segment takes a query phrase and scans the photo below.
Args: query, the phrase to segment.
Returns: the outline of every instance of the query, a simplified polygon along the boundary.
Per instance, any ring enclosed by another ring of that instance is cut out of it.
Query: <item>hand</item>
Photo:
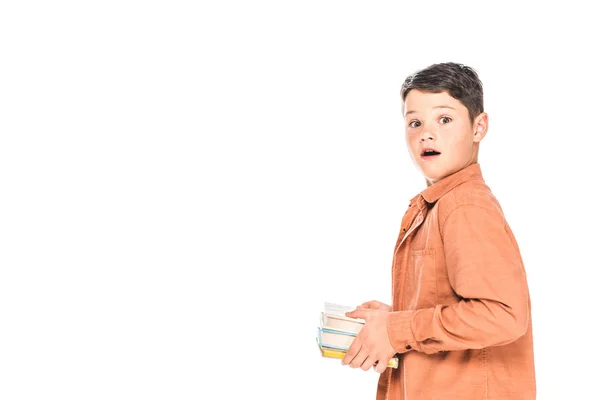
[[[392,307],[391,306],[376,300],[372,300],[364,303],[359,306],[358,307],[358,308],[362,308],[378,310],[387,311],[392,311]]]
[[[373,366],[377,372],[381,373],[386,370],[388,362],[396,353],[390,342],[387,327],[387,318],[389,311],[370,308],[362,308],[360,307],[353,311],[346,313],[346,316],[353,318],[361,318],[365,320],[365,324],[354,340],[342,361],[342,364],[349,365],[353,368],[361,367],[365,372]],[[384,306],[389,307],[382,303],[378,302],[367,302],[370,303],[378,303],[377,306]]]

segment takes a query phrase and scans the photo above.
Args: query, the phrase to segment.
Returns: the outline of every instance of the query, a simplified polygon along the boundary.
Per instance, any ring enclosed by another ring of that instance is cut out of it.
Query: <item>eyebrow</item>
[[[441,105],[433,107],[433,109],[437,109],[444,108],[451,109],[455,111],[456,111],[456,109],[452,107],[445,105]],[[408,115],[412,113],[416,113],[416,111],[412,110],[405,113],[407,114],[404,115]]]

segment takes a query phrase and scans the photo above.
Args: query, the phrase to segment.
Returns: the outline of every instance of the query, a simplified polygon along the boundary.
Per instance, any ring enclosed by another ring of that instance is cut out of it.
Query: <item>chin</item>
[[[425,176],[426,179],[429,184],[434,184],[436,183],[444,177],[433,176],[435,177],[428,176]]]
[[[423,175],[427,180],[432,182],[436,182],[442,179],[449,174],[439,171],[434,171],[433,172],[431,168],[421,168],[421,171]]]

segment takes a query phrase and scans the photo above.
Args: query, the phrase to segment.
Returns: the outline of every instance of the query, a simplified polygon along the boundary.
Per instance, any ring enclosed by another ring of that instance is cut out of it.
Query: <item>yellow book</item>
[[[317,343],[323,357],[328,358],[343,359],[346,353],[346,351],[323,347],[319,344],[318,337],[317,339]],[[388,363],[388,367],[394,368],[398,368],[399,361],[397,357],[393,357]]]

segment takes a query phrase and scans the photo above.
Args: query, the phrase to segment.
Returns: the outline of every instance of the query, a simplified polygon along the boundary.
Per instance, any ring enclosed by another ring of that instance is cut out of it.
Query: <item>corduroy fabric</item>
[[[404,216],[394,251],[392,266],[393,309],[388,318],[389,340],[401,359],[397,370],[389,369],[380,376],[377,391],[377,399],[427,400],[434,399],[473,400],[530,400],[536,397],[530,300],[526,275],[519,248],[498,201],[484,181],[479,163],[475,163],[433,184],[412,199]]]

